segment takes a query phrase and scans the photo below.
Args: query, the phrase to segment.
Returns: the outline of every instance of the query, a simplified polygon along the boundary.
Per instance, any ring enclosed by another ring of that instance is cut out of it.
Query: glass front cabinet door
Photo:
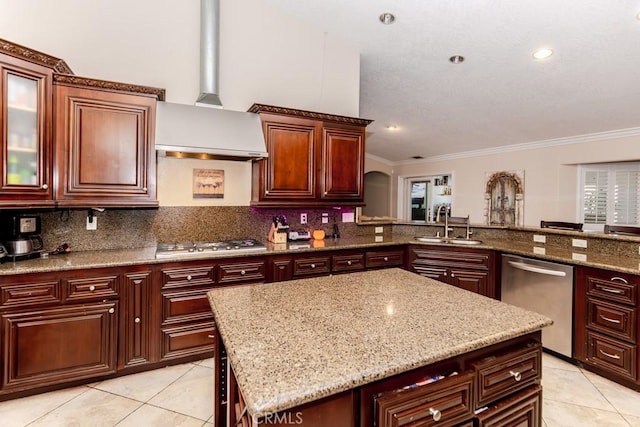
[[[0,157],[2,169],[0,196],[0,207],[14,204],[40,206],[53,205],[51,183],[52,119],[53,96],[52,91],[52,70],[45,67],[5,55],[0,55],[0,69],[1,73],[0,90],[1,109],[0,113],[1,135],[1,150]]]

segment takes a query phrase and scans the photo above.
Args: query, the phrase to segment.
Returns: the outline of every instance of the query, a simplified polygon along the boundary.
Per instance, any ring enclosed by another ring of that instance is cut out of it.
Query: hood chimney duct
[[[214,108],[223,108],[218,92],[219,78],[219,39],[220,7],[219,0],[201,0],[200,9],[200,93],[195,105],[200,106]]]

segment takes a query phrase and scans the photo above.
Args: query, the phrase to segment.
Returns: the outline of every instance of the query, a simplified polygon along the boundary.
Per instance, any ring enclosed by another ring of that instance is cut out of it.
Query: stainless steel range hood
[[[266,150],[260,119],[257,114],[223,109],[218,93],[219,7],[219,0],[201,0],[200,71],[200,80],[201,92],[194,106],[182,104],[159,102],[157,107],[156,128],[156,150],[163,155],[178,157],[217,158],[233,160],[245,160],[268,157]]]

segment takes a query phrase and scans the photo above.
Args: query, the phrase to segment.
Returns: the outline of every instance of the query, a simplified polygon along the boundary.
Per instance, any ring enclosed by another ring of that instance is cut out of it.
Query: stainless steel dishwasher
[[[572,357],[573,305],[573,270],[572,266],[512,255],[502,255],[502,273],[501,296],[502,301],[519,307],[545,315],[553,320],[555,324],[542,329],[542,343],[544,347],[552,351],[568,357]]]

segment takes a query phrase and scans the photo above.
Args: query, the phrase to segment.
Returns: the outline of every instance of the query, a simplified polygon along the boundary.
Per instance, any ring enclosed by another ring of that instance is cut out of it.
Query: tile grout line
[[[627,424],[627,425],[631,426],[630,422],[627,419],[618,409],[607,397],[597,385],[584,373],[583,368],[580,368],[580,372],[598,392],[615,410],[617,414],[619,414],[622,418]]]
[[[67,404],[81,396],[87,392],[92,388],[87,385],[82,385],[84,386],[79,386],[84,389],[82,392],[63,402],[58,405],[35,419],[24,426],[27,427],[35,423],[47,415]],[[58,390],[55,391],[57,391],[64,390],[62,389]]]

